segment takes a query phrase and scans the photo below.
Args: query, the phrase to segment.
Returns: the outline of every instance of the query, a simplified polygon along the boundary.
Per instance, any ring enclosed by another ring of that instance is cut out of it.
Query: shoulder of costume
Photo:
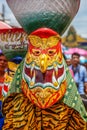
[[[12,93],[16,93],[14,92],[19,93],[21,92],[21,87],[20,87],[22,76],[23,67],[24,63],[24,58],[18,67],[15,74],[11,84],[10,87],[9,91],[7,95],[8,96]]]

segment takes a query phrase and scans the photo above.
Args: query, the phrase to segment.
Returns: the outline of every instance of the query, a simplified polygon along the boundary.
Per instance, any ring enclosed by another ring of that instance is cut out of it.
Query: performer
[[[23,16],[25,17],[25,25],[24,22],[21,25],[25,28],[23,29],[27,30],[29,35],[28,38],[29,42],[28,46],[28,50],[26,55],[24,59],[19,66],[14,77],[14,79],[11,85],[8,95],[4,101],[2,111],[5,118],[3,128],[2,127],[3,130],[12,129],[17,130],[15,129],[24,130],[67,130],[80,130],[78,129],[86,130],[87,126],[87,115],[81,99],[71,75],[70,74],[68,67],[67,67],[62,54],[61,45],[61,35],[62,33],[65,29],[67,25],[62,29],[54,30],[53,26],[49,27],[46,22],[45,26],[38,27],[37,25],[32,29],[31,30],[32,26],[30,26],[30,30],[28,32],[28,28],[25,27],[29,25],[27,24],[26,23],[31,21],[26,20],[27,16],[28,18],[28,12],[32,17],[34,16],[36,19],[36,15],[34,15],[30,12],[27,11],[27,8],[22,10],[21,12],[21,8],[25,2],[24,0],[20,1],[16,0],[12,2],[11,0],[7,0],[9,4],[13,11],[14,12],[18,9],[21,13],[15,13],[17,15],[20,22],[21,23],[22,18],[23,18],[21,14],[22,12],[24,10]],[[73,16],[76,14],[77,10],[76,8],[78,8],[79,0],[70,0],[67,5],[71,4],[71,7],[74,7],[75,13]],[[25,4],[28,8],[32,6],[34,7],[33,3],[36,1],[32,1],[32,3],[30,6],[30,0],[27,0]],[[45,4],[43,0],[39,1],[36,2],[41,5],[43,2],[43,8]],[[45,1],[47,2],[45,3],[49,5],[49,1]],[[61,4],[60,0],[58,0],[58,6],[60,2]],[[70,21],[66,20],[69,25]],[[50,1],[50,5],[54,2]],[[16,8],[16,6],[17,6],[16,10],[14,7],[14,3]],[[62,27],[62,25],[56,25],[60,27]],[[67,3],[65,0],[65,7]],[[41,21],[43,16],[41,15]],[[35,22],[40,20],[37,19]],[[32,22],[34,22],[33,17]],[[55,0],[53,1],[56,2]],[[62,3],[63,4],[64,0]]]

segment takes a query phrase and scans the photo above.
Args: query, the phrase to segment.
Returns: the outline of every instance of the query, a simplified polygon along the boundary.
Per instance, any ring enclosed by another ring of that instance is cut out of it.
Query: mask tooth
[[[57,76],[58,74],[58,68],[56,63],[54,63],[53,67],[54,65],[54,69],[56,73]]]
[[[33,63],[31,66],[31,72],[30,72],[32,76],[35,64]]]
[[[52,81],[53,84],[56,88],[58,85],[58,83],[55,77],[54,71],[53,70]]]
[[[58,81],[63,82],[66,78],[66,77],[65,70],[62,76],[58,78]]]
[[[33,77],[31,81],[30,82],[30,86],[34,86],[35,82],[35,70],[33,76]]]
[[[58,68],[56,66],[55,73],[56,71],[56,77],[58,74]]]
[[[24,67],[23,69],[22,78],[26,80],[28,84],[31,80],[32,79],[28,76],[26,74],[24,70]]]

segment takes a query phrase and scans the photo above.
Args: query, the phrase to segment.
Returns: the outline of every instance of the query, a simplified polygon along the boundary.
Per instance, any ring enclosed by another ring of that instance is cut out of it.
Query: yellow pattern
[[[3,108],[3,114],[6,116],[4,125],[2,129],[3,130],[37,130],[82,130],[86,130],[87,127],[85,126],[87,125],[80,116],[78,112],[64,104],[65,103],[61,102],[55,104],[51,107],[47,109],[41,109],[32,104],[23,94],[14,94],[10,96],[4,101]]]
[[[48,37],[50,38],[40,38],[39,36],[33,35],[29,35],[29,37],[28,37],[30,41],[30,43],[34,46],[38,48],[46,49],[50,47],[56,46],[61,39],[59,35]]]

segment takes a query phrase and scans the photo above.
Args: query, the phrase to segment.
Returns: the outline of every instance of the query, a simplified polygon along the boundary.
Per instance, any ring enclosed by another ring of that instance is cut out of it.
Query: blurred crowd
[[[87,110],[87,61],[83,63],[80,62],[80,55],[77,53],[73,53],[71,57],[72,58],[67,58],[65,55],[65,59],[68,66],[71,74],[76,84],[78,91],[80,94],[82,98],[82,100]]]

